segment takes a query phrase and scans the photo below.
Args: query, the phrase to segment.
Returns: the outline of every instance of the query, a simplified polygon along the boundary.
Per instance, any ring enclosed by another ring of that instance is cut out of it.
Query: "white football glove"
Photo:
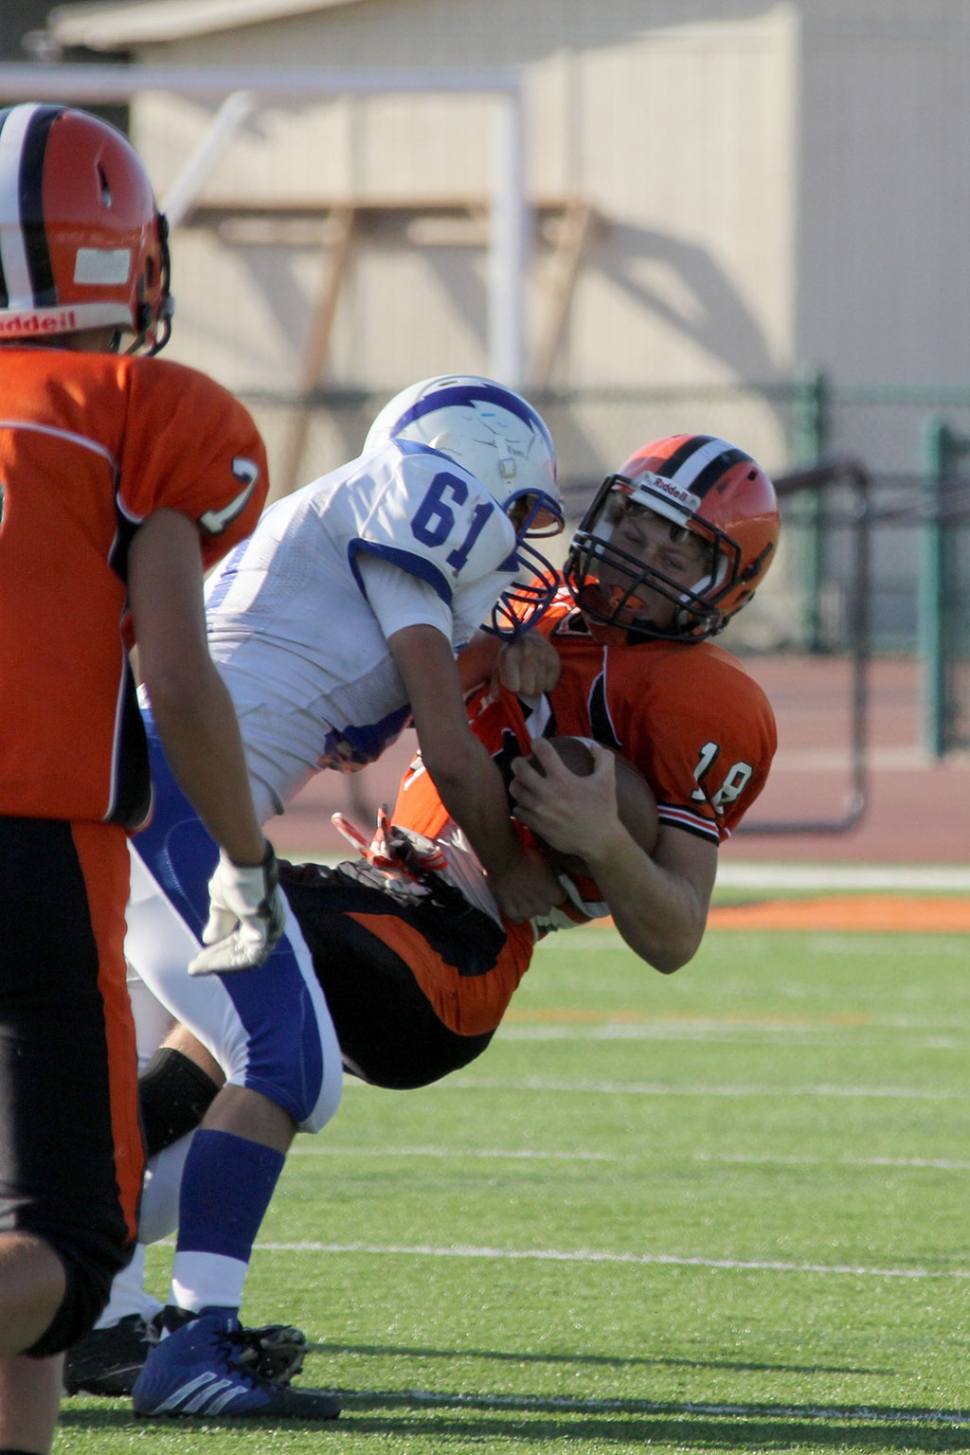
[[[238,866],[222,852],[215,872],[209,882],[210,913],[201,937],[206,947],[188,964],[189,975],[199,975],[238,971],[256,967],[264,962],[283,933],[285,922],[284,903],[278,889],[278,872],[276,856],[269,842],[261,865]]]

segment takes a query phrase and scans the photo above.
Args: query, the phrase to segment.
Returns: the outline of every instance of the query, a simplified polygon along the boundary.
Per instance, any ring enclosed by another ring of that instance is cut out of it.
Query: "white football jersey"
[[[415,616],[441,628],[441,603],[450,615],[452,645],[457,649],[467,641],[514,578],[515,531],[506,514],[476,478],[427,446],[391,441],[275,503],[263,515],[252,537],[228,556],[207,583],[206,606],[209,648],[231,693],[240,722],[250,772],[269,800],[257,805],[264,812],[279,812],[320,768],[356,769],[374,760],[401,732],[409,713],[405,689],[377,619],[367,600],[359,563],[363,552],[400,567],[404,580],[415,580]],[[434,612],[421,611],[420,599],[429,584],[435,591]]]

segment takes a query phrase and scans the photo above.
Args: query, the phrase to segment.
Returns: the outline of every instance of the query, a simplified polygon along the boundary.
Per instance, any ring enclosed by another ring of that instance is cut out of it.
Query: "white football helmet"
[[[516,532],[516,549],[503,568],[524,568],[532,579],[516,582],[502,594],[487,628],[508,639],[539,619],[551,603],[560,583],[554,566],[526,540],[559,534],[563,527],[563,513],[558,491],[554,445],[543,419],[522,396],[494,381],[481,376],[451,375],[422,380],[399,393],[379,412],[368,433],[362,453],[368,453],[391,441],[412,442],[448,458],[474,476],[510,517]]]

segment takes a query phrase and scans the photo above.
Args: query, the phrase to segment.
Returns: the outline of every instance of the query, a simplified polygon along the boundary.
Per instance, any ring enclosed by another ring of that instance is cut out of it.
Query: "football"
[[[659,828],[655,797],[644,776],[630,763],[619,754],[614,754],[616,765],[616,785],[618,813],[621,821],[641,848],[650,855],[655,850]],[[548,739],[566,768],[577,776],[587,778],[593,771],[593,756],[585,740],[578,737],[567,736]],[[589,874],[580,856],[561,853],[536,836],[537,842],[555,872]],[[529,760],[531,766],[546,776],[534,753]]]

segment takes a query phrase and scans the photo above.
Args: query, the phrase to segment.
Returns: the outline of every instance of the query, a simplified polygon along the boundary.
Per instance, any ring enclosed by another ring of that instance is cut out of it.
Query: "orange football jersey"
[[[195,370],[161,360],[37,348],[4,348],[0,357],[0,814],[141,825],[150,805],[147,758],[124,641],[127,549],[138,527],[152,511],[167,507],[198,522],[203,565],[208,567],[254,529],[268,485],[264,447],[250,415],[220,386]]]
[[[614,749],[642,772],[655,793],[660,824],[690,832],[717,844],[729,836],[763,788],[776,747],[775,719],[764,692],[731,654],[708,642],[686,644],[649,640],[625,647],[597,643],[568,592],[563,591],[536,629],[556,645],[562,666],[559,684],[534,707],[481,689],[469,699],[469,713],[475,733],[499,762],[519,755],[526,746],[519,725],[524,719],[530,737],[583,735]],[[448,818],[419,762],[404,775],[392,820],[434,838]]]
[[[588,736],[616,750],[643,773],[656,795],[660,824],[698,835],[715,845],[728,836],[764,786],[776,745],[775,719],[765,694],[729,653],[709,643],[642,642],[631,646],[597,644],[567,591],[563,591],[536,629],[554,641],[563,667],[557,687],[534,706],[482,687],[468,699],[472,729],[504,770],[538,736]],[[492,970],[478,979],[466,977],[429,951],[405,942],[396,924],[392,933],[361,916],[361,923],[392,945],[407,962],[442,1022],[462,1035],[495,1029],[529,964],[533,947],[531,926],[505,924],[508,939]],[[418,756],[403,775],[391,821],[434,839],[450,818]],[[582,903],[562,905],[564,917],[577,922],[609,912],[599,889],[588,877],[571,876]]]

